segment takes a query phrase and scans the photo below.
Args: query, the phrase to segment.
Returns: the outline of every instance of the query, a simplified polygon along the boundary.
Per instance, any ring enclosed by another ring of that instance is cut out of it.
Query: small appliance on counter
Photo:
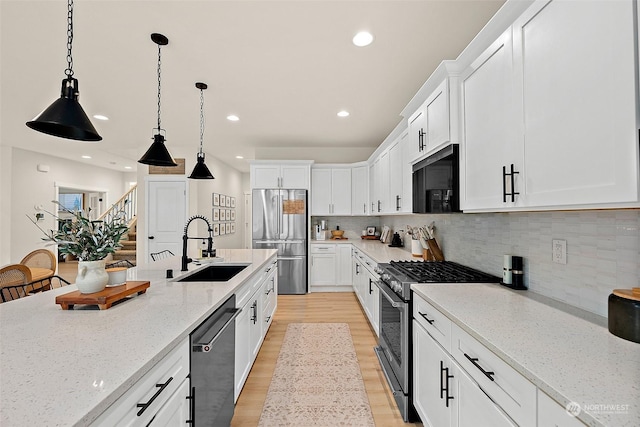
[[[523,258],[519,256],[504,255],[503,264],[503,279],[501,284],[516,290],[525,290],[527,289],[524,283],[524,277]]]
[[[640,343],[640,287],[629,289],[615,289],[608,299],[608,328],[611,333],[619,337],[636,343]]]
[[[400,236],[397,232],[394,232],[391,242],[390,247],[402,247],[404,246],[402,240]]]
[[[315,225],[315,240],[326,240],[330,237],[330,233],[327,228],[327,221],[323,219],[320,223]]]

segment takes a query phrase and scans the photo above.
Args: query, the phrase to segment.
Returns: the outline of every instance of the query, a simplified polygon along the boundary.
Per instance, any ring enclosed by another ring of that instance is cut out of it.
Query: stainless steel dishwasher
[[[233,295],[190,334],[191,353],[190,358],[191,402],[191,425],[199,427],[208,426],[216,427],[229,426],[234,413],[235,319],[242,309],[235,308],[235,295]]]

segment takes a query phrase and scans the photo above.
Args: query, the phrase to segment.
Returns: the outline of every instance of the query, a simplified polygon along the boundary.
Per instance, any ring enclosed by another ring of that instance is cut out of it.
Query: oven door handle
[[[381,281],[376,281],[375,284],[380,290],[382,295],[391,303],[392,307],[399,309],[401,311],[405,311],[405,302],[396,296],[394,292],[389,292],[389,288]]]

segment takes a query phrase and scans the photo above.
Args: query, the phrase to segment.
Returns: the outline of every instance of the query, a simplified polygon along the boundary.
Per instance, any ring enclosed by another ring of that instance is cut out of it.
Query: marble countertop
[[[488,284],[429,285],[415,284],[412,289],[432,304],[455,323],[499,356],[539,388],[564,406],[570,402],[577,402],[582,409],[578,418],[592,426],[640,426],[640,345],[620,338],[610,333],[603,318],[586,313],[577,313],[568,305],[564,310],[557,302],[527,291],[513,291],[500,285]]]
[[[63,310],[55,302],[55,296],[77,290],[74,284],[6,303],[0,305],[0,426],[84,426],[89,424],[180,342],[255,273],[261,271],[275,254],[275,250],[218,249],[218,256],[223,257],[225,262],[251,264],[228,282],[176,282],[165,279],[167,269],[173,269],[175,278],[180,276],[180,256],[129,269],[127,280],[149,280],[151,285],[145,293],[104,310],[84,305],[88,309]],[[202,267],[189,263],[189,271]]]

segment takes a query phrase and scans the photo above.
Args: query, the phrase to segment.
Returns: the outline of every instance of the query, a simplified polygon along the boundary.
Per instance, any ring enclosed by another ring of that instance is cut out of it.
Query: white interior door
[[[147,186],[148,201],[147,210],[148,238],[147,261],[152,262],[150,254],[169,249],[174,255],[180,255],[182,251],[182,237],[186,220],[186,181],[148,181]]]

